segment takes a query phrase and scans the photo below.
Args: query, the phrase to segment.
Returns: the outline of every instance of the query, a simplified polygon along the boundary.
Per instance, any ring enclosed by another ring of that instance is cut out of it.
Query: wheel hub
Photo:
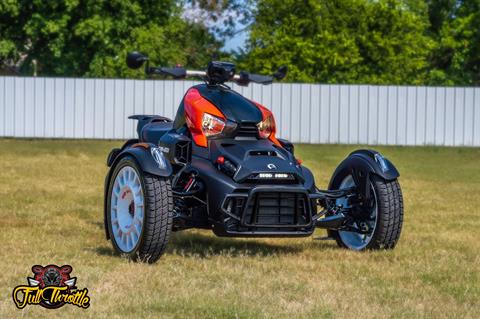
[[[369,244],[373,236],[376,226],[377,218],[376,195],[373,186],[371,188],[373,197],[370,205],[365,205],[361,210],[361,214],[354,214],[354,219],[348,226],[355,229],[357,229],[361,232],[356,231],[340,230],[338,233],[343,243],[350,248],[356,250],[361,250]],[[348,175],[342,182],[339,188],[343,189],[355,187],[355,183],[352,176]],[[351,208],[351,203],[346,199],[337,199],[336,205],[342,205],[347,208]]]
[[[128,210],[131,217],[133,218],[135,213],[135,207],[133,199],[130,203]]]

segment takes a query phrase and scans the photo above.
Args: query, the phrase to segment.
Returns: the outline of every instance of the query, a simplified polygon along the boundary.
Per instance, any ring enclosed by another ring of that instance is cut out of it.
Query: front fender
[[[377,175],[387,181],[391,181],[397,179],[400,175],[397,169],[392,162],[383,156],[379,152],[372,150],[357,150],[351,153],[347,159],[352,158],[358,158],[363,160],[371,173]]]
[[[333,175],[329,185],[329,189],[333,189],[333,185],[339,185],[337,179],[342,177],[342,172],[347,171],[352,175],[360,193],[364,195],[365,199],[370,197],[369,176],[372,174],[376,175],[387,181],[391,181],[397,179],[400,175],[395,166],[387,159],[380,154],[380,153],[373,150],[357,150],[353,152],[338,166]]]
[[[116,166],[121,159],[126,156],[130,156],[134,158],[142,171],[149,174],[165,177],[170,177],[173,171],[171,163],[167,161],[160,149],[156,145],[149,143],[135,143],[120,149],[113,149],[108,156],[107,160],[107,164],[110,168],[105,178],[104,195],[104,221],[107,240],[110,238],[108,231],[107,218],[107,206],[108,190],[112,176]]]
[[[168,162],[158,146],[150,143],[137,143],[126,148],[116,156],[111,166],[113,169],[119,161],[124,157],[128,155],[132,156],[136,161],[144,173],[145,172],[154,175],[165,177],[170,177],[172,173],[172,167],[170,162]],[[154,157],[157,156],[157,159]]]

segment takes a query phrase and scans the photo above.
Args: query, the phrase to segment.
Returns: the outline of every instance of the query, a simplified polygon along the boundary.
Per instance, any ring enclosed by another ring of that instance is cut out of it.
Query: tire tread
[[[386,181],[376,176],[372,176],[372,182],[374,185],[377,196],[378,221],[374,237],[367,248],[374,249],[390,249],[394,248],[400,236],[403,222],[403,199],[402,194],[398,180]]]
[[[173,216],[173,196],[171,190],[170,180],[162,177],[146,174],[144,174],[145,193],[145,221],[144,228],[145,233],[143,245],[139,251],[139,259],[152,263],[159,259],[165,250],[171,233]]]

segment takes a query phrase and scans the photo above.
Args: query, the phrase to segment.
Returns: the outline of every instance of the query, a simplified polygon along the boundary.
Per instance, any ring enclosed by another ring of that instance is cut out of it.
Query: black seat
[[[141,139],[142,141],[150,143],[157,144],[162,136],[173,128],[173,122],[157,122],[153,121],[143,126],[142,130]]]
[[[173,124],[172,120],[165,117],[158,116],[154,115],[134,115],[129,117],[131,119],[135,119],[139,121],[137,125],[137,132],[139,136],[140,141],[150,143],[157,144],[162,136],[173,128]]]

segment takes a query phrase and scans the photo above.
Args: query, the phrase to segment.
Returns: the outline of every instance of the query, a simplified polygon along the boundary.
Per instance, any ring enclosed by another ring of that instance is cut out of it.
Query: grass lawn
[[[167,251],[157,264],[150,265],[133,263],[114,255],[110,244],[104,237],[102,204],[104,176],[106,172],[105,158],[111,147],[122,145],[120,141],[65,141],[0,139],[0,318],[41,317],[63,318],[70,317],[113,318],[121,317],[230,318],[480,318],[480,149],[423,147],[377,147],[381,152],[395,163],[401,173],[400,182],[404,192],[405,210],[404,228],[398,245],[395,250],[358,253],[338,248],[334,242],[305,239],[219,239],[207,231],[187,231],[174,234]],[[71,305],[53,311],[33,305],[18,311],[10,296],[15,285],[25,284],[34,264],[45,264],[72,265],[78,288],[88,288],[92,301],[87,311]],[[297,155],[314,171],[318,187],[325,188],[335,167],[356,146],[297,145]],[[324,236],[324,231],[317,231],[316,236]]]

